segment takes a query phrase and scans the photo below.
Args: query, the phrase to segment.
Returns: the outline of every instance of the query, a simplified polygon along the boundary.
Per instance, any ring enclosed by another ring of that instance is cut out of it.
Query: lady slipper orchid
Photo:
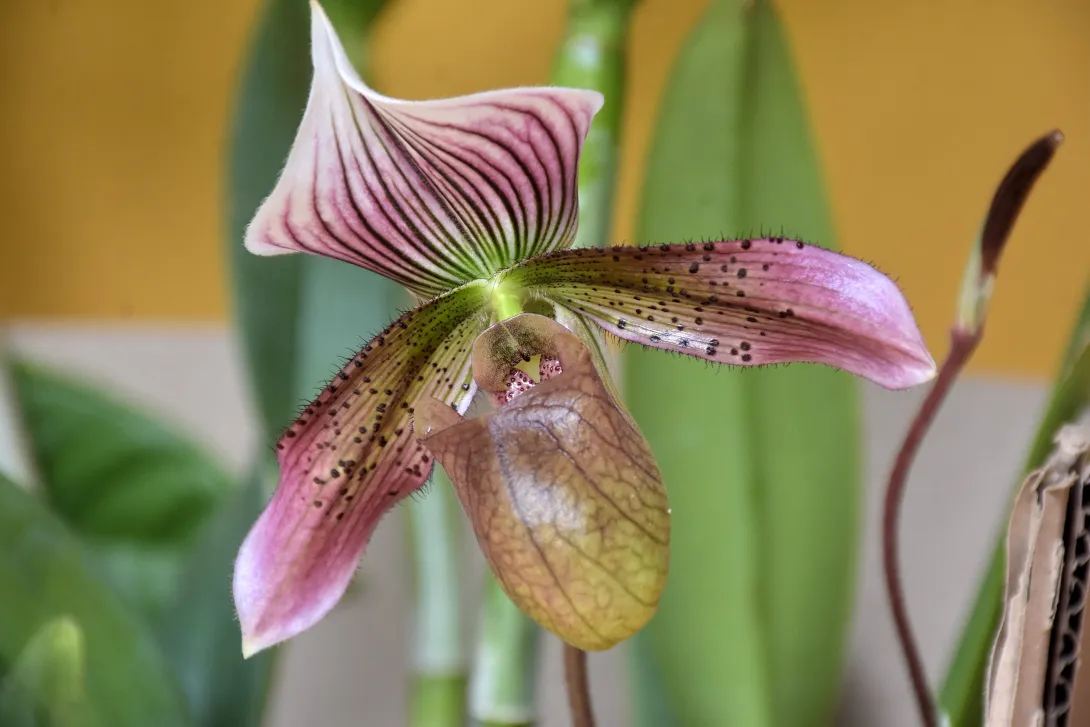
[[[280,480],[276,493],[240,547],[233,586],[247,655],[305,631],[329,612],[341,597],[381,516],[427,481],[435,455],[450,465],[459,495],[498,577],[515,600],[542,624],[586,648],[602,648],[633,631],[651,614],[665,575],[666,498],[646,443],[587,357],[600,364],[600,333],[716,362],[744,366],[797,361],[830,364],[896,390],[931,379],[935,368],[904,298],[893,282],[863,262],[794,240],[767,238],[590,250],[570,249],[577,223],[577,165],[588,126],[604,100],[597,92],[549,87],[512,89],[414,103],[385,97],[367,87],[353,69],[326,15],[312,2],[313,82],[304,117],[280,178],[247,230],[246,249],[259,255],[305,252],[344,260],[399,281],[422,302],[357,352],[277,442]],[[575,337],[530,318],[506,326],[529,332],[543,363],[535,387],[500,365],[485,330],[531,309],[561,322]],[[462,421],[481,380],[500,406],[488,419]],[[529,474],[535,460],[550,464],[554,490],[542,491]],[[543,531],[542,513],[552,513],[547,537],[557,546],[533,555]],[[596,572],[578,559],[601,547],[605,566]],[[585,529],[605,522],[622,523],[596,541]],[[634,553],[609,560],[618,551],[607,537],[621,538]],[[460,444],[480,454],[466,458]],[[549,563],[572,569],[559,574]]]
[[[650,449],[636,425],[609,392],[584,343],[553,320],[527,313],[499,322],[479,336],[473,347],[474,380],[500,404],[493,414],[467,420],[434,398],[420,401],[414,423],[417,434],[449,475],[484,553],[502,588],[523,611],[567,642],[583,650],[605,650],[638,631],[654,613],[665,582],[668,566],[669,516],[666,492]],[[513,378],[519,363],[540,357],[538,380]]]

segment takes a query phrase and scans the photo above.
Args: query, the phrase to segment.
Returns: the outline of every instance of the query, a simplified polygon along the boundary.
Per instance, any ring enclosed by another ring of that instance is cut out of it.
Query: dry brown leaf
[[[1087,537],[1085,500],[1090,494],[1090,419],[1062,428],[1056,438],[1056,449],[1043,467],[1028,475],[1015,501],[1009,525],[1007,544],[1007,571],[1003,613],[989,665],[985,699],[985,727],[1059,727],[1069,724],[1071,691],[1077,659],[1086,579]]]

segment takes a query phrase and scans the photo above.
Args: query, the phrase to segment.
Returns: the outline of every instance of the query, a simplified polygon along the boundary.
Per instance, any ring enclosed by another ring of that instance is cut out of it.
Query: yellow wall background
[[[879,265],[902,283],[936,356],[942,353],[964,258],[999,176],[1024,144],[1057,125],[1068,140],[1025,212],[1005,261],[986,340],[975,363],[978,371],[1047,375],[1051,371],[1090,271],[1090,242],[1083,217],[1090,207],[1090,4],[1080,0],[780,0],[804,84],[842,243],[849,252]],[[4,97],[0,122],[0,197],[4,221],[0,257],[0,315],[35,318],[221,320],[228,310],[223,267],[221,170],[227,115],[257,0],[192,0],[182,3],[151,3],[134,0],[7,0],[0,16],[0,76]],[[374,51],[374,74],[386,92],[411,99],[462,93],[492,87],[545,82],[563,21],[563,3],[525,0],[395,0],[382,19]],[[620,194],[615,227],[617,240],[632,240],[641,164],[654,121],[656,105],[677,48],[709,0],[644,0],[635,22]]]

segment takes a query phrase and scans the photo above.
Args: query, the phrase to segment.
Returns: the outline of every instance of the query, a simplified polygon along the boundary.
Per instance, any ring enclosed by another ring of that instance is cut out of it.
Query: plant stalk
[[[590,695],[586,652],[571,645],[564,643],[563,650],[565,681],[569,699],[569,703],[572,716],[572,727],[594,727],[595,723]]]
[[[924,666],[908,615],[903,586],[900,576],[900,560],[898,539],[900,510],[910,469],[920,445],[951,388],[981,340],[981,330],[971,332],[956,327],[951,333],[951,349],[939,371],[937,378],[912,422],[899,451],[887,484],[884,501],[882,536],[883,572],[895,627],[909,674],[918,710],[924,727],[938,727],[938,712],[934,696],[929,686]]]
[[[1052,130],[1027,147],[1009,169],[994,193],[977,245],[972,249],[963,280],[956,323],[951,330],[950,352],[940,368],[935,382],[917,413],[903,441],[888,481],[884,502],[882,538],[883,552],[883,572],[897,635],[907,667],[921,720],[926,727],[938,727],[941,719],[937,702],[928,684],[925,670],[907,613],[899,564],[898,530],[900,510],[909,471],[919,447],[937,413],[957,378],[981,341],[1001,257],[1017,219],[1035,183],[1048,166],[1063,138],[1060,130]],[[1000,576],[994,562],[987,581],[994,584]]]
[[[636,4],[635,0],[570,0],[566,32],[555,60],[551,81],[556,85],[592,89],[604,93],[606,102],[593,121],[581,156],[578,183],[580,207],[579,225],[574,247],[595,247],[607,244],[612,220],[614,194],[625,87],[625,54],[632,10]]]
[[[461,532],[460,507],[451,484],[444,471],[437,465],[426,496],[412,503],[408,510],[416,579],[414,669],[410,694],[410,727],[460,727],[464,724],[466,709],[466,671],[467,657],[462,631],[462,614],[460,601],[461,551]]]
[[[504,593],[492,574],[487,572],[480,617],[480,632],[470,690],[470,715],[480,727],[529,727],[533,724],[536,710],[534,697],[537,671],[537,658],[540,635],[540,628],[520,610]]]

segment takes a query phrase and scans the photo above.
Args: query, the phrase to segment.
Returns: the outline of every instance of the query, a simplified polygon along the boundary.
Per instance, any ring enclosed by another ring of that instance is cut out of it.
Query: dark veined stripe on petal
[[[933,378],[935,366],[902,293],[886,275],[851,257],[785,238],[760,239],[563,251],[544,255],[508,270],[503,281],[532,290],[577,313],[624,339],[717,362],[744,366],[791,362],[817,362],[840,368],[892,389],[907,388]]]
[[[281,480],[275,494],[242,545],[235,567],[234,595],[243,633],[244,651],[251,654],[304,631],[331,610],[345,591],[369,538],[382,515],[425,482],[434,463],[413,434],[411,424],[416,402],[423,397],[435,398],[464,413],[476,389],[469,371],[473,342],[488,321],[480,312],[486,298],[486,285],[474,282],[406,313],[356,354],[293,424],[277,444]]]
[[[604,101],[595,91],[549,87],[508,89],[440,100],[413,102],[384,97],[366,86],[355,71],[323,10],[312,1],[312,37],[314,77],[306,111],[282,176],[248,228],[245,245],[251,252],[268,255],[302,251],[348,261],[398,281],[427,298],[535,255],[570,245],[578,218],[577,171],[581,148],[593,117]]]

